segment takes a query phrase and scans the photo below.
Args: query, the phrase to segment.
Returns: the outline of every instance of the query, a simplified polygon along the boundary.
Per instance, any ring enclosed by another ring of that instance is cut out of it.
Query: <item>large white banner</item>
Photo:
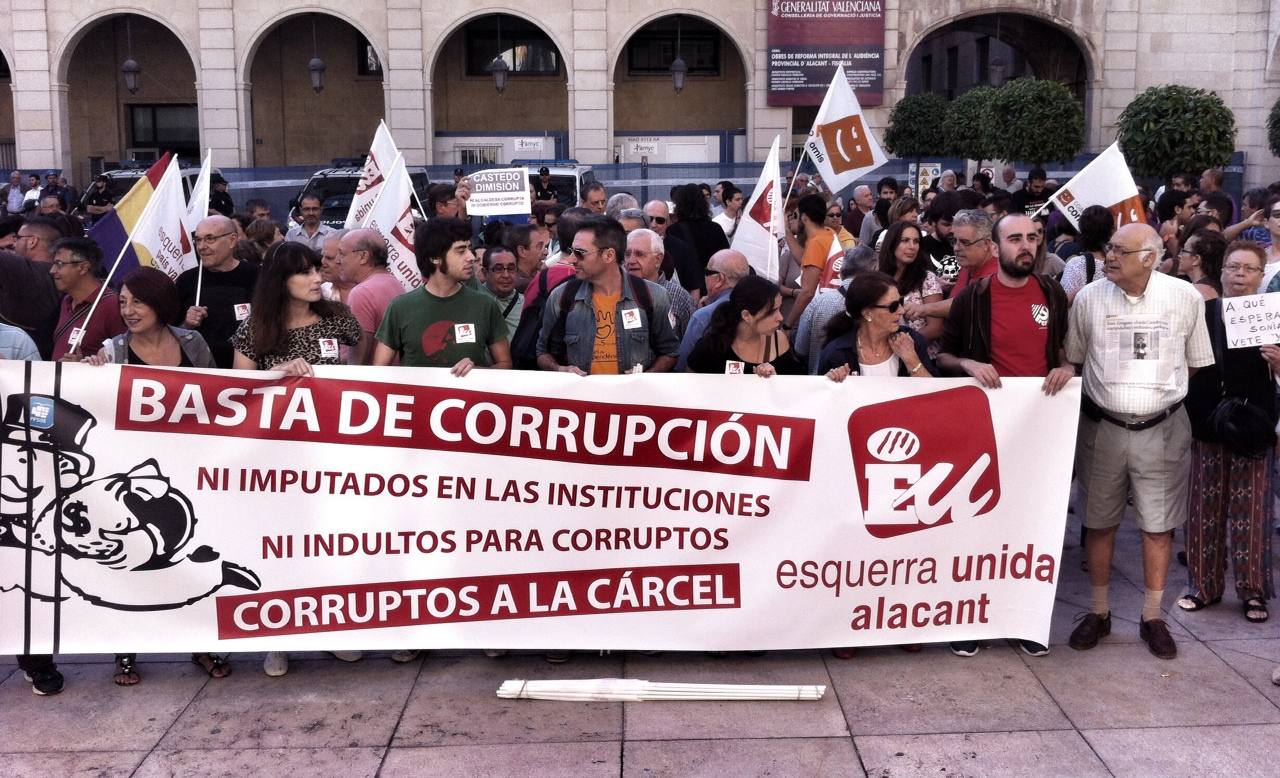
[[[317,368],[316,378],[283,378],[275,374],[5,362],[0,364],[3,423],[0,532],[0,653],[465,647],[729,650],[887,644],[1013,637],[1046,643],[1058,576],[1079,398],[1077,381],[1053,399],[1041,395],[1039,379],[1007,379],[990,393],[967,381],[852,378],[839,385],[820,378],[645,375],[583,378],[559,374],[477,370],[462,379],[431,369]]]

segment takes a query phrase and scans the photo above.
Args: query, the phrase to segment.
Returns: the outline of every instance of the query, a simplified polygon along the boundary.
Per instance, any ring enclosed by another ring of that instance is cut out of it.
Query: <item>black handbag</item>
[[[1209,418],[1209,425],[1218,441],[1238,456],[1261,460],[1276,443],[1276,435],[1271,415],[1263,408],[1245,398],[1228,395],[1226,363],[1225,323],[1220,317],[1213,329],[1211,340],[1221,380],[1222,396]],[[1272,376],[1265,360],[1263,364],[1269,380]]]

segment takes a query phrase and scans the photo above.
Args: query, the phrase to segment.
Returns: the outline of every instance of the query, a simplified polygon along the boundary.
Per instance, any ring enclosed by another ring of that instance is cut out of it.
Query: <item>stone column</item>
[[[384,64],[384,113],[387,124],[407,165],[429,165],[431,151],[429,114],[431,109],[429,86],[431,74],[425,72],[422,18],[422,3],[417,0],[387,0],[387,21],[388,35],[387,60]]]
[[[569,107],[569,151],[571,156],[584,163],[605,164],[612,162],[612,134],[613,118],[610,110],[612,91],[609,85],[609,68],[607,46],[606,0],[573,0],[573,46],[568,95]]]
[[[212,162],[215,167],[236,167],[252,165],[253,141],[249,121],[247,93],[237,81],[234,30],[233,0],[198,0],[199,30],[196,69],[197,79],[196,88],[202,155],[206,150],[212,152]],[[204,159],[187,161],[199,164]]]
[[[52,71],[56,64],[51,61],[45,0],[33,0],[22,7],[13,9],[8,19],[13,38],[12,85],[14,108],[15,142],[18,165],[24,169],[58,167],[69,170],[72,166],[67,120],[65,84],[60,91],[54,89],[55,76]],[[62,96],[60,121],[54,122],[58,95]]]
[[[785,165],[790,159],[792,114],[790,107],[769,107],[768,102],[768,50],[767,29],[769,14],[769,0],[756,0],[754,11],[753,42],[753,62],[744,63],[747,73],[746,86],[746,98],[747,159],[738,161],[764,162],[768,155],[775,136],[781,136],[779,156]]]

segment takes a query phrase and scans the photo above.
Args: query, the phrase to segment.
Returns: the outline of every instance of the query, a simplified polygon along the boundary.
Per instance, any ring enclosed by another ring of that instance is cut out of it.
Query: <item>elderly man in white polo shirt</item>
[[[1070,637],[1068,645],[1077,650],[1091,649],[1111,628],[1108,588],[1115,538],[1130,492],[1141,532],[1146,588],[1139,633],[1154,655],[1165,660],[1176,657],[1175,644],[1162,617],[1161,603],[1171,557],[1172,531],[1187,520],[1191,431],[1186,411],[1181,407],[1191,373],[1214,362],[1203,314],[1204,300],[1191,285],[1155,271],[1163,250],[1157,231],[1144,224],[1128,224],[1117,230],[1106,250],[1104,269],[1106,279],[1083,288],[1071,308],[1066,353],[1069,362],[1083,366],[1083,396],[1076,465],[1092,589],[1092,605]]]

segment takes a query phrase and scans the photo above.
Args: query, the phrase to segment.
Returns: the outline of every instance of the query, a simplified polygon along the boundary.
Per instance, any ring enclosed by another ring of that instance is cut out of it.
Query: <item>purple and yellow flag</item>
[[[167,152],[147,170],[121,199],[112,210],[102,216],[88,232],[88,236],[97,242],[103,252],[104,262],[108,268],[129,242],[129,236],[141,219],[169,163],[171,154]],[[113,277],[117,283],[140,265],[139,258],[132,246],[128,246]]]

